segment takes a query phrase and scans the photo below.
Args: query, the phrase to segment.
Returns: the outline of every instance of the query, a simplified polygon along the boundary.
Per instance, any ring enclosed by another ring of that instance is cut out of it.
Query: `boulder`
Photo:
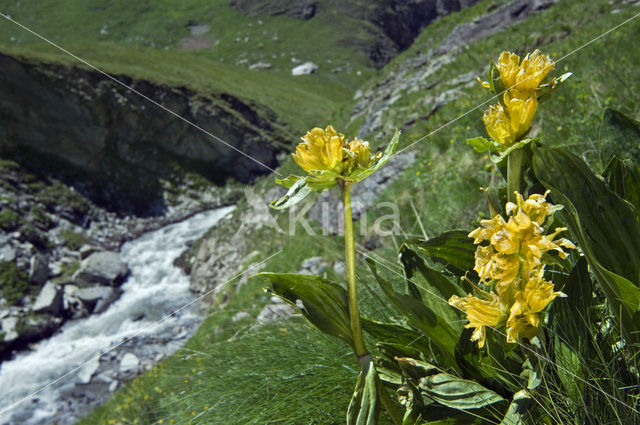
[[[96,284],[112,286],[118,286],[124,281],[129,274],[129,269],[125,263],[121,261],[118,253],[108,251],[94,252],[85,259],[84,259],[79,270],[74,275],[74,279],[87,284]]]
[[[90,256],[92,254],[99,251],[99,249],[94,246],[86,244],[82,246],[81,246],[78,252],[79,252],[80,258],[83,260]]]
[[[63,289],[59,286],[48,281],[41,290],[32,308],[33,311],[37,313],[49,313],[53,315],[59,315],[63,308]]]
[[[138,367],[140,362],[138,358],[135,354],[131,353],[125,353],[120,361],[120,372],[124,373],[129,372],[137,372]]]
[[[98,357],[92,359],[83,366],[78,373],[78,377],[79,381],[83,384],[89,384],[93,376],[98,369],[100,364]]]
[[[18,322],[18,317],[11,316],[3,318],[0,322],[1,324],[1,330],[3,334],[3,342],[10,342],[18,338],[18,334],[16,329]]]
[[[113,301],[117,300],[122,293],[122,290],[118,288],[99,286],[93,286],[95,287],[80,288],[75,291],[74,296],[81,301],[90,313],[97,314],[104,312]]]
[[[315,73],[318,69],[318,65],[312,62],[307,62],[293,68],[291,72],[293,76],[297,76],[310,74]]]
[[[0,246],[0,261],[11,262],[16,258],[16,253],[14,248],[7,244],[5,245]]]
[[[29,278],[29,282],[34,285],[42,285],[46,282],[49,277],[48,258],[46,255],[40,254],[39,253],[31,257],[30,261]]]

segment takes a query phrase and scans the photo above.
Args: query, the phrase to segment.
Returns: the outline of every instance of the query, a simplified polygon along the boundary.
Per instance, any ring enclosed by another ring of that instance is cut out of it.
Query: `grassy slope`
[[[327,339],[298,320],[251,330],[252,321],[231,322],[230,318],[238,311],[246,311],[255,316],[267,299],[260,282],[250,281],[233,295],[224,309],[214,311],[184,349],[150,373],[128,384],[109,402],[84,420],[84,424],[107,423],[171,423],[171,418],[176,423],[341,423],[355,375],[345,347]],[[549,103],[542,106],[538,116],[545,142],[567,144],[586,155],[597,168],[603,160],[589,153],[597,144],[598,124],[604,105],[612,106],[637,118],[640,106],[637,99],[640,84],[636,72],[639,59],[633,47],[640,31],[640,25],[635,21],[559,63],[559,71],[565,66],[576,74]],[[417,221],[408,206],[409,198],[415,203],[428,233],[432,234],[449,227],[470,227],[470,222],[485,205],[476,188],[498,178],[487,159],[477,155],[463,142],[465,138],[483,134],[480,109],[417,145],[418,161],[385,192],[383,198],[400,202],[404,230],[408,233],[418,233]],[[569,36],[544,45],[543,50],[559,58],[638,11],[623,7],[621,13],[611,14],[608,1],[590,2],[567,1],[506,32],[475,43],[454,63],[440,70],[436,78],[446,81],[461,73],[483,69],[489,56],[496,57],[502,49],[525,51],[534,48],[546,37],[569,30]],[[255,235],[255,253],[247,262],[257,261],[272,252],[274,246],[283,247],[285,252],[269,261],[265,269],[275,271],[295,271],[304,257],[322,255],[330,259],[339,258],[342,249],[339,238],[299,236],[287,238],[264,230]],[[440,109],[433,118],[405,129],[404,146],[488,98],[485,92],[474,86],[463,98]],[[489,3],[481,2],[479,6],[459,16],[453,15],[429,27],[411,50],[392,63],[385,72],[390,72],[424,43],[442,39],[464,16],[482,11]],[[402,98],[389,113],[389,129],[400,125],[423,93],[417,92]],[[371,315],[386,313],[365,287],[365,309]],[[378,252],[393,260],[393,240],[385,240]],[[265,189],[273,184],[270,179],[259,182],[258,189]]]
[[[313,19],[304,21],[284,16],[250,17],[228,7],[226,0],[207,2],[192,0],[181,2],[127,2],[123,0],[108,2],[72,0],[66,2],[28,0],[20,2],[0,1],[0,10],[24,25],[105,71],[177,86],[185,86],[202,93],[230,93],[269,106],[277,113],[281,121],[290,125],[293,132],[300,133],[312,123],[320,123],[340,105],[349,100],[354,91],[373,71],[367,67],[369,61],[362,50],[341,42],[348,28],[362,27],[355,18],[344,16],[335,17],[332,13],[320,13]],[[9,21],[0,19],[0,52],[18,55],[36,61],[54,61],[69,65],[83,65]],[[198,50],[178,50],[179,41],[189,35],[188,23],[209,24],[212,30],[205,36],[218,41],[214,47]],[[292,57],[302,61],[311,60],[321,65],[319,72],[310,76],[292,77],[289,70],[293,67]],[[247,65],[265,60],[274,66],[270,71],[249,71]],[[350,66],[350,72],[330,73],[335,66]],[[108,34],[101,34],[101,29],[106,25]],[[234,64],[247,58],[240,67]],[[361,37],[365,39],[369,36],[362,32]]]

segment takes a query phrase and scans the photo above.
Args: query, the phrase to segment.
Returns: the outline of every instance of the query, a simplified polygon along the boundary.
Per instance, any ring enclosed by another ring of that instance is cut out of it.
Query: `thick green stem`
[[[507,197],[508,201],[515,203],[516,199],[515,192],[520,190],[520,185],[522,169],[522,162],[523,154],[522,149],[516,149],[510,153],[507,158]]]
[[[351,182],[343,182],[342,187],[344,210],[344,225],[345,247],[346,269],[348,289],[349,311],[352,332],[353,336],[355,353],[361,365],[363,358],[369,354],[364,341],[362,331],[358,306],[355,263],[354,237],[351,204]]]

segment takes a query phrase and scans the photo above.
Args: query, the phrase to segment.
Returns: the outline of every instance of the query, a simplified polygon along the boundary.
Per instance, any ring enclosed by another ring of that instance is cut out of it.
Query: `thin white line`
[[[154,100],[138,91],[109,74],[105,72],[81,58],[77,56],[55,43],[18,22],[6,15],[0,13],[1,16],[58,49],[77,60],[83,63],[108,78],[131,91],[155,105],[209,136],[215,140],[225,145],[278,175],[282,177],[282,174],[230,144],[222,139],[206,130],[175,112],[171,110]]]
[[[586,380],[574,374],[569,370],[559,365],[543,355],[536,352],[518,341],[516,341],[517,344],[529,351],[541,359],[546,361],[552,364],[558,368],[566,372],[576,379],[579,380],[613,400],[627,407],[636,413],[640,413],[640,411],[629,405],[623,401],[597,387]],[[358,249],[357,251],[361,254],[387,269],[393,273],[398,275],[406,279],[410,282],[419,287],[436,298],[444,302],[449,305],[448,301],[432,291],[415,282],[407,277],[394,270],[380,261],[377,260],[363,251]],[[501,335],[506,337],[507,335],[494,327],[485,323],[481,322],[486,326],[493,329],[493,330]],[[461,308],[455,306],[451,306],[461,311],[464,312]]]
[[[519,82],[513,86],[493,96],[469,110],[452,120],[446,123],[405,147],[392,155],[395,156],[412,147],[416,144],[438,132],[442,129],[446,127],[478,109],[493,100],[496,99],[502,95],[508,90],[537,75],[543,71],[543,70],[538,71],[538,72]],[[640,13],[637,14],[591,40],[555,61],[555,63],[558,63],[582,49],[629,22],[638,17]]]
[[[0,415],[11,410],[18,405],[37,394],[43,390],[61,380],[77,371],[87,364],[94,360],[99,358],[115,349],[141,334],[154,328],[166,319],[208,295],[222,288],[243,274],[274,257],[282,252],[281,249],[274,254],[251,266],[242,272],[234,276],[219,286],[192,300],[188,303],[168,314],[149,326],[141,330],[132,336],[128,337],[118,344],[99,354],[93,357],[84,363],[52,381],[0,411]]]

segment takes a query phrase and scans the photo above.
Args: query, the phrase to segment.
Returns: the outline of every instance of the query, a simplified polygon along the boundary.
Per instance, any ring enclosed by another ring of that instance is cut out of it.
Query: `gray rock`
[[[291,70],[291,74],[294,76],[306,75],[314,73],[319,69],[318,65],[312,62],[307,62],[295,67]]]
[[[49,277],[48,258],[46,255],[40,254],[39,253],[32,257],[31,258],[30,262],[29,279],[30,283],[36,285],[42,285],[46,282]]]
[[[12,261],[16,258],[16,254],[15,249],[10,246],[11,245],[5,244],[7,245],[2,245],[0,248],[0,261],[10,262]]]
[[[60,286],[49,282],[47,282],[40,292],[32,308],[35,313],[49,313],[55,315],[59,315],[63,308],[63,291]]]
[[[132,372],[136,372],[138,368],[140,363],[139,359],[135,354],[131,353],[125,353],[121,359],[119,368],[121,373]]]
[[[79,380],[82,384],[88,384],[100,365],[99,358],[95,357],[97,358],[92,359],[81,368],[77,376]]]
[[[19,320],[18,317],[13,316],[7,317],[2,319],[1,324],[1,328],[4,335],[4,339],[3,337],[4,342],[10,342],[18,338],[18,334],[16,330],[17,325]]]
[[[119,298],[122,293],[122,290],[118,288],[99,286],[93,286],[95,287],[80,288],[76,290],[74,296],[81,301],[88,310],[90,312],[94,314],[98,314],[106,310],[111,303]]]
[[[100,250],[96,247],[91,245],[86,244],[82,246],[81,246],[78,252],[79,252],[80,258],[83,260],[90,256],[92,254],[99,251]]]
[[[120,284],[125,280],[129,273],[129,269],[125,263],[121,261],[118,253],[107,251],[96,252],[84,259],[80,268],[74,275],[74,279],[90,284],[94,283],[105,285],[115,286]]]
[[[241,311],[237,313],[232,317],[232,322],[237,322],[250,317],[249,313],[248,313],[244,311]]]
[[[325,261],[323,257],[311,257],[304,260],[301,265],[301,270],[298,272],[302,274],[318,275],[320,274],[329,267],[328,263]]]
[[[271,321],[287,319],[295,313],[295,308],[288,304],[267,304],[259,314],[256,321],[260,324],[263,324]]]
[[[334,263],[333,268],[336,274],[341,275],[341,276],[346,274],[346,264],[343,262],[339,261],[339,262]]]
[[[267,70],[271,68],[273,66],[269,63],[263,62],[258,62],[253,64],[248,67],[249,70]]]

